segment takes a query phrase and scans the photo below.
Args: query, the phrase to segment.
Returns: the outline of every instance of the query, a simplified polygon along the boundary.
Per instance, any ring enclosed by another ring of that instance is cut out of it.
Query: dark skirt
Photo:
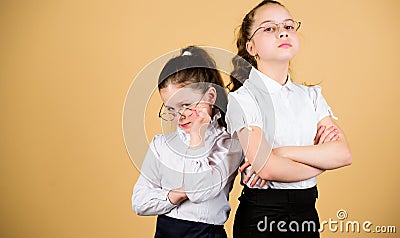
[[[225,231],[223,225],[215,225],[203,223],[184,220],[172,218],[164,215],[159,215],[157,219],[156,231],[155,238],[228,238]]]
[[[235,216],[233,231],[233,238],[241,238],[245,237],[252,238],[265,237],[270,238],[281,237],[315,238],[320,237],[319,232],[320,224],[318,214],[315,207],[315,201],[318,196],[318,192],[316,187],[305,189],[251,189],[245,186],[239,199],[240,203]]]

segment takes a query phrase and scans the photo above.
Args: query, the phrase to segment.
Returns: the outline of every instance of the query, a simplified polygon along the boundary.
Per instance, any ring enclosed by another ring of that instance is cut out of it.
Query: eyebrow
[[[174,107],[170,106],[164,104],[164,107],[167,108],[171,108],[176,109]]]
[[[187,101],[189,100],[182,100],[177,103],[176,104],[176,105],[191,104],[190,102]],[[168,108],[171,108],[176,109],[172,106],[171,106],[164,104],[164,106]],[[191,102],[193,103],[195,102]]]
[[[271,20],[266,20],[262,22],[257,26],[261,26],[262,24],[269,23],[270,22],[275,23],[275,21]],[[287,20],[292,20],[293,22],[293,19],[291,18],[287,19],[285,19],[281,22],[289,21]]]

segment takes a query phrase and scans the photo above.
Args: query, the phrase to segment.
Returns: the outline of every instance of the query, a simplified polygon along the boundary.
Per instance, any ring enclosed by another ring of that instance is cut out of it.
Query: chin
[[[294,57],[294,55],[284,55],[286,56],[282,56],[277,59],[278,62],[287,62],[293,59]]]
[[[191,132],[190,131],[190,128],[186,128],[178,127],[187,133]]]

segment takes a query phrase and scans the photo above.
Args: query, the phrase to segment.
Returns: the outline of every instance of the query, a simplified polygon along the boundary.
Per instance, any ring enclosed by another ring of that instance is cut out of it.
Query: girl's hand
[[[193,121],[192,122],[192,126],[189,133],[190,135],[190,146],[194,147],[199,146],[204,142],[205,133],[209,124],[211,121],[211,117],[208,113],[206,108],[202,107],[198,107],[194,109],[192,109],[193,113],[191,117]]]
[[[238,171],[241,172],[245,171],[249,166],[250,168],[250,172],[246,174],[245,172],[245,174],[246,176],[243,181],[246,184],[252,176],[254,173],[255,175],[255,176],[250,185],[252,187],[260,180],[261,180],[260,187],[262,187],[266,184],[267,180],[264,180],[260,178],[258,174],[256,174],[249,161],[246,161],[244,164],[239,167]]]
[[[320,126],[318,129],[317,133],[314,140],[314,145],[318,145],[323,144],[329,142],[335,141],[339,139],[339,129],[334,126],[327,128],[324,126]]]
[[[170,202],[175,205],[178,205],[189,198],[187,197],[186,193],[182,190],[184,189],[180,188],[178,189],[170,190],[167,196]]]

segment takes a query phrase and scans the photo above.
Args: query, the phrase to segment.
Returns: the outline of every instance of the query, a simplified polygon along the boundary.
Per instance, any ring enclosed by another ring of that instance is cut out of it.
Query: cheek
[[[184,120],[185,120],[185,118],[179,115],[176,117],[175,118],[172,122],[176,125],[177,125]],[[187,121],[187,118],[186,119]]]
[[[299,50],[300,46],[300,44],[299,39],[297,35],[297,34],[292,37],[292,42],[293,48],[296,54]]]
[[[258,42],[257,46],[256,44],[257,54],[262,58],[267,58],[271,56],[271,52],[274,52],[274,42],[268,39],[265,39],[265,40]]]

